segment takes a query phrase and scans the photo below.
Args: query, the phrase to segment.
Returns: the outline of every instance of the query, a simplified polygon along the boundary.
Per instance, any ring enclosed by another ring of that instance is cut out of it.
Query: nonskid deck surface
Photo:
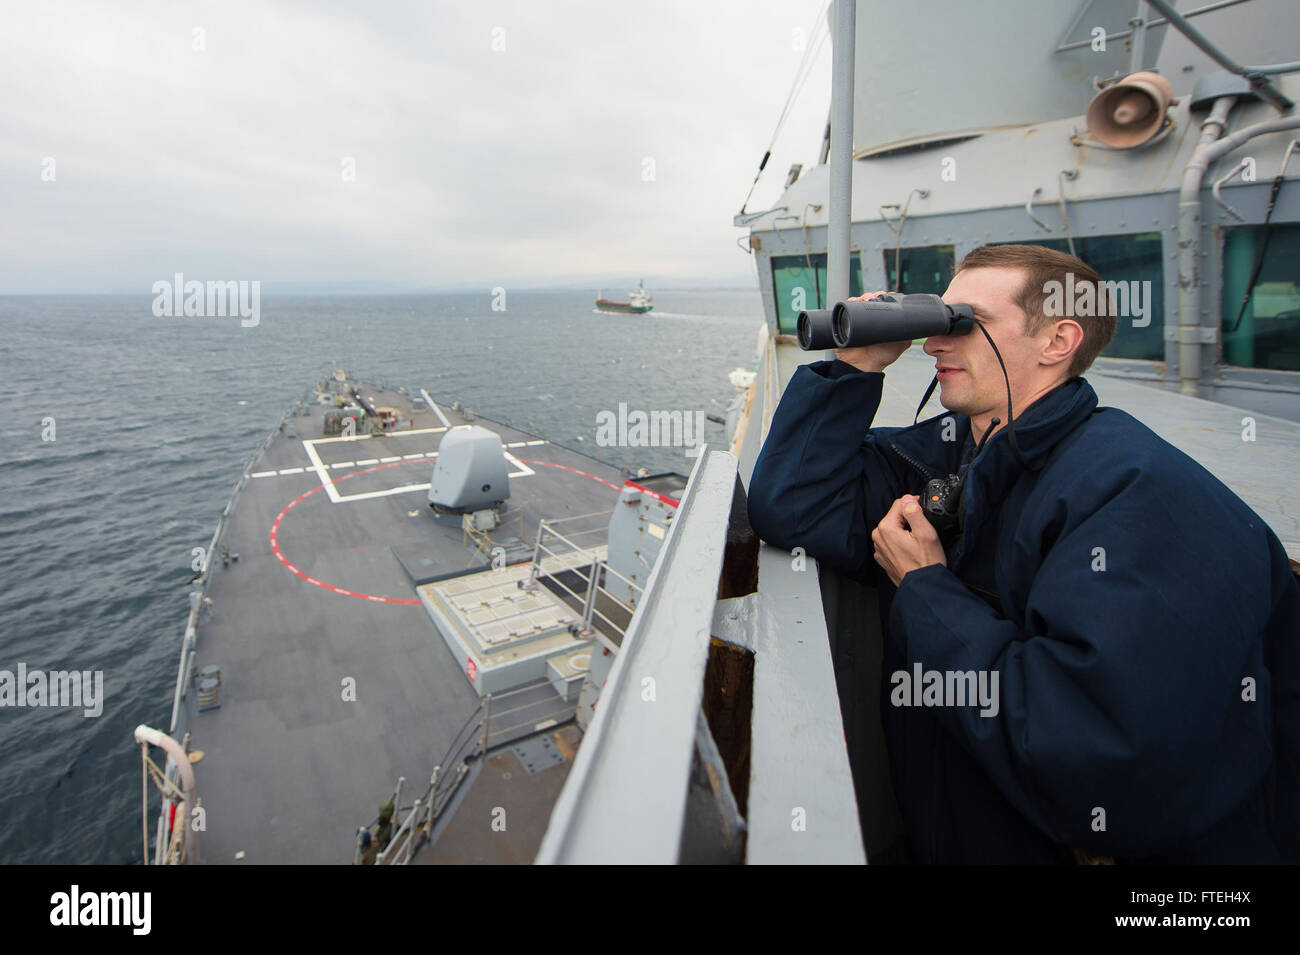
[[[414,856],[417,864],[529,864],[535,858],[549,821],[551,811],[568,776],[580,737],[577,727],[570,724],[548,733],[539,733],[493,751],[476,767],[473,777],[464,784],[465,792],[456,808],[452,823],[433,845]]]
[[[430,578],[482,565],[457,524],[435,520],[425,501],[435,451],[446,429],[431,411],[412,412],[410,403],[398,393],[362,389],[377,405],[399,408],[406,430],[379,437],[336,438],[321,435],[322,406],[312,406],[276,438],[257,465],[230,518],[222,548],[239,557],[226,565],[216,558],[208,592],[213,607],[199,625],[197,667],[221,666],[221,708],[199,713],[194,692],[186,698],[192,749],[205,753],[194,769],[207,824],[201,840],[204,863],[273,863],[345,863],[351,861],[356,827],[369,823],[399,776],[406,776],[403,804],[423,792],[432,770],[479,700],[426,613],[402,561]],[[498,536],[533,540],[539,521],[611,510],[625,476],[619,470],[482,418],[474,422],[499,433],[511,458],[511,495]],[[468,423],[465,416],[443,409],[452,426]]]

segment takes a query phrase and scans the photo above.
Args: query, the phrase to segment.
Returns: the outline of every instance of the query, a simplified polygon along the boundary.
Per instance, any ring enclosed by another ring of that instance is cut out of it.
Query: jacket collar
[[[1037,400],[1014,418],[1015,434],[1021,455],[1031,464],[1047,456],[1057,444],[1092,414],[1099,404],[1093,387],[1081,376],[1068,380]],[[969,416],[947,412],[895,433],[890,439],[891,445],[904,455],[934,472],[931,476],[942,477],[957,471],[964,442],[971,429]],[[1024,469],[1011,449],[1006,427],[1000,427],[970,467],[971,476],[979,474],[987,492],[992,493],[1009,486]],[[954,440],[943,441],[941,449],[936,447],[935,429],[943,429],[943,419],[956,418]]]

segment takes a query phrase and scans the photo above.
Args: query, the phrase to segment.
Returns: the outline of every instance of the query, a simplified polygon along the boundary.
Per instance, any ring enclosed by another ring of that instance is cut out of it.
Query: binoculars
[[[965,334],[974,328],[973,312],[969,305],[946,305],[938,295],[925,293],[905,294],[888,293],[871,300],[836,302],[833,308],[801,311],[797,321],[797,338],[802,350],[819,350],[854,347],[910,340],[938,335]]]

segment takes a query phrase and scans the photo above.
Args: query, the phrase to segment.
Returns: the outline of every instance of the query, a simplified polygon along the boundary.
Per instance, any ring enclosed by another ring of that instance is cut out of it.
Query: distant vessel
[[[595,304],[598,311],[612,312],[645,313],[650,311],[653,307],[651,294],[644,289],[643,280],[639,285],[637,290],[630,292],[628,301],[622,302],[598,297]]]

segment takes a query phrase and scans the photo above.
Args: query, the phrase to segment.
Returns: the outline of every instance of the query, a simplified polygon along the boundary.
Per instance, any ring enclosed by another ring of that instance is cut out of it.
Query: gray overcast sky
[[[89,2],[11,4],[0,35],[0,202],[0,293],[140,291],[180,270],[189,279],[259,279],[268,285],[332,286],[350,283],[449,288],[601,284],[643,274],[652,285],[754,282],[752,262],[734,243],[744,233],[732,225],[803,56],[798,40],[819,22],[824,0],[719,0],[715,2],[246,2]],[[830,44],[827,40],[749,208],[771,205],[792,162],[814,163],[829,101]],[[344,181],[344,157],[355,160],[355,181]],[[646,157],[653,159],[654,181],[643,181]]]

